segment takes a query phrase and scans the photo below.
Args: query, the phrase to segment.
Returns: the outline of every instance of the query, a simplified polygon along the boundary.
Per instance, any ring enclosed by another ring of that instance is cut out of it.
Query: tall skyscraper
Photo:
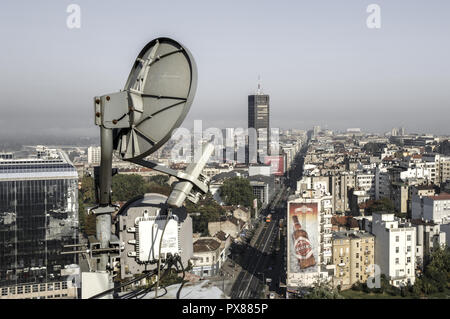
[[[256,94],[248,96],[248,128],[254,128],[256,131],[256,141],[253,141],[251,136],[249,136],[249,149],[252,147],[251,143],[256,143],[257,159],[258,162],[263,163],[265,155],[270,155],[270,127],[269,116],[270,118],[269,106],[270,102],[269,95],[262,93],[261,86],[259,82]],[[252,158],[248,158],[248,161],[252,161]],[[250,155],[251,151],[249,151]]]
[[[399,134],[398,128],[393,128],[391,131],[391,136],[398,136]]]
[[[61,271],[68,265],[77,263],[77,255],[60,255],[64,244],[77,244],[78,224],[78,173],[64,152],[54,152],[49,156],[24,159],[0,159],[0,287],[10,286],[12,291],[16,285],[28,283],[35,284],[62,280]],[[6,296],[9,290],[2,288],[2,296]],[[13,292],[18,294],[26,292],[19,289]]]

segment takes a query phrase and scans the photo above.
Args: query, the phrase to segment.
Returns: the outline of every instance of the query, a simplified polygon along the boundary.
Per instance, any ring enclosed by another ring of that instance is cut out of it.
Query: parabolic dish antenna
[[[95,124],[100,126],[101,144],[101,160],[99,170],[99,206],[110,206],[111,202],[110,194],[111,188],[112,153],[115,149],[121,158],[130,162],[162,172],[175,177],[180,181],[174,188],[168,200],[169,205],[179,207],[187,196],[192,201],[197,201],[200,193],[206,193],[208,189],[206,183],[207,179],[201,174],[202,170],[213,150],[212,144],[205,146],[202,155],[197,162],[187,167],[185,172],[176,171],[148,160],[143,159],[157,150],[171,137],[172,131],[180,126],[187,114],[193,101],[197,83],[197,71],[194,59],[189,51],[179,43],[172,39],[162,37],[150,41],[140,52],[132,68],[124,89],[119,92],[94,97]]]
[[[139,54],[133,66],[123,91],[109,95],[97,98],[101,113],[104,127],[113,129],[113,146],[123,160],[141,159],[156,151],[170,138],[173,130],[179,127],[185,118],[190,108],[195,94],[197,83],[197,71],[194,59],[189,51],[179,43],[174,40],[162,37],[153,40],[146,45]]]

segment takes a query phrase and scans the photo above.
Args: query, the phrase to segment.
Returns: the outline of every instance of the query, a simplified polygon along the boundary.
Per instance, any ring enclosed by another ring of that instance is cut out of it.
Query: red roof
[[[449,193],[445,193],[443,192],[438,195],[432,196],[430,196],[428,197],[434,200],[450,200],[450,195]]]

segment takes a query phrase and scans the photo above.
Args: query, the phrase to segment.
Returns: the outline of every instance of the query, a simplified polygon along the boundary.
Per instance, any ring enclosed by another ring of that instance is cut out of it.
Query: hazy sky
[[[181,42],[193,52],[198,68],[199,80],[195,101],[183,126],[191,127],[194,119],[202,119],[205,127],[241,127],[247,125],[247,95],[255,92],[258,75],[261,75],[263,90],[270,95],[271,126],[276,127],[310,128],[314,125],[336,129],[359,127],[374,131],[386,131],[395,126],[404,126],[407,131],[450,134],[450,1],[377,0],[241,1],[130,1],[63,1],[15,1],[0,3],[0,139],[16,134],[91,135],[98,134],[93,122],[93,96],[122,90],[135,57],[147,42],[159,36],[169,36]],[[73,2],[81,6],[81,29],[70,29],[66,26],[67,6]],[[368,5],[373,3],[381,6],[381,29],[369,29],[366,24]]]

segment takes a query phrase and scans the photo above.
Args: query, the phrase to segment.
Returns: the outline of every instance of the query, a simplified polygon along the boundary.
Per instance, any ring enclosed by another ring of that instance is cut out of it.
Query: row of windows
[[[58,282],[54,283],[26,285],[24,286],[4,287],[2,289],[2,296],[4,296],[8,295],[8,290],[11,295],[19,294],[28,293],[34,292],[33,293],[39,292],[63,290],[68,289],[68,285],[67,282]]]
[[[3,286],[45,281],[48,275],[43,278],[41,272],[29,271],[29,268],[40,267],[47,265],[51,266],[55,264],[61,265],[72,264],[76,260],[77,256],[60,255],[63,244],[73,244],[76,240],[76,230],[68,226],[75,227],[77,218],[77,190],[78,184],[76,178],[52,180],[0,181],[0,212],[6,212],[10,214],[3,214],[0,224],[2,228],[0,240],[0,281]],[[52,237],[46,237],[46,232],[52,233]],[[23,272],[20,268],[24,268]]]
[[[407,237],[407,241],[411,241],[411,237],[412,238],[410,234],[408,234]],[[395,238],[396,242],[399,242],[399,236],[396,236]]]
[[[411,246],[407,246],[407,252],[411,252]],[[396,247],[396,253],[399,253],[399,247]]]
[[[50,299],[57,298],[66,297],[69,295],[67,294],[57,294],[53,295],[43,296],[28,298],[24,298],[27,299]]]
[[[411,257],[407,257],[406,263],[410,263],[411,261]],[[395,264],[399,264],[400,262],[399,263],[399,258],[396,258],[395,260]]]
[[[57,165],[51,166],[39,165],[37,166],[0,166],[0,173],[23,173],[44,172],[60,172],[60,171],[64,172],[71,171],[75,172],[76,170],[75,168],[69,165]]]
[[[198,260],[200,263],[203,263],[203,258],[201,257],[199,257]],[[205,257],[205,262],[208,263],[209,261],[209,257]],[[212,261],[214,264],[215,260],[215,256],[212,257]]]

